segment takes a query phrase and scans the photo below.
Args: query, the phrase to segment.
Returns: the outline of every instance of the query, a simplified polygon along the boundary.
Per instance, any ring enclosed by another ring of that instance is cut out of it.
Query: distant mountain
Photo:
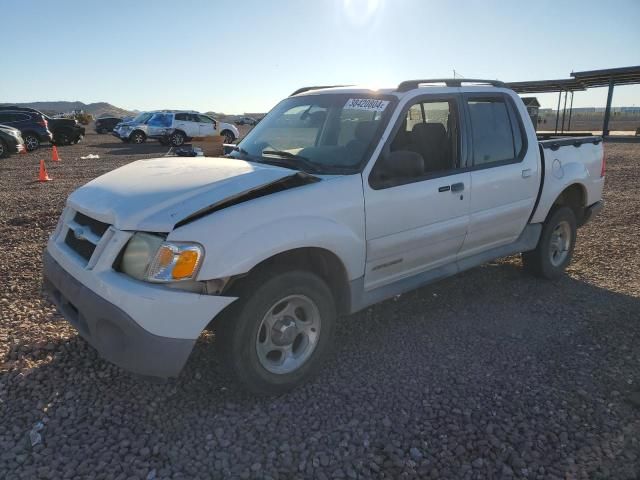
[[[24,107],[33,108],[50,115],[70,112],[74,110],[82,110],[92,115],[96,118],[107,115],[112,116],[119,116],[121,117],[131,115],[131,111],[117,107],[105,102],[99,102],[87,104],[77,101],[73,102],[65,101],[50,101],[46,102],[14,103],[2,103],[1,105],[14,105]]]

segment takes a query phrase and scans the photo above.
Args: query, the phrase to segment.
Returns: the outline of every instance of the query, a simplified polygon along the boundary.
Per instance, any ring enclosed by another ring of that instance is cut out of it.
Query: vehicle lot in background
[[[38,149],[42,143],[49,143],[53,141],[53,136],[48,127],[46,118],[39,112],[17,109],[4,108],[0,107],[0,124],[19,129],[24,140],[27,150],[32,151]]]
[[[131,121],[119,123],[113,130],[113,135],[125,142],[131,142],[135,144],[145,143],[147,139],[155,139],[166,145],[180,146],[193,138],[220,135],[225,136],[225,143],[231,143],[239,138],[240,132],[236,127],[230,124],[217,121],[209,116],[193,111],[160,110],[141,113]]]
[[[130,145],[90,132],[81,145],[59,149],[63,162],[47,165],[53,182],[34,184],[39,154],[12,157],[0,163],[0,228],[11,253],[0,261],[0,426],[0,446],[0,478],[35,478],[40,468],[52,478],[62,478],[66,472],[85,478],[112,475],[165,478],[180,474],[186,478],[258,477],[267,472],[282,478],[360,475],[365,478],[400,478],[403,473],[412,478],[634,478],[640,469],[637,449],[640,430],[638,411],[628,400],[640,384],[640,267],[637,255],[637,233],[640,228],[640,199],[637,195],[639,144],[607,143],[606,210],[581,230],[569,274],[556,282],[541,282],[525,274],[516,258],[491,263],[343,319],[338,328],[335,355],[317,381],[277,400],[248,397],[232,383],[216,357],[213,335],[204,334],[179,380],[158,386],[128,375],[99,357],[40,295],[41,252],[69,193],[92,178],[132,161],[161,155],[168,149],[158,144]],[[41,444],[31,447],[27,436],[34,425],[45,418]],[[80,160],[88,154],[99,154],[100,160]],[[15,268],[12,258],[18,258],[26,268]]]
[[[22,153],[25,149],[24,140],[23,140],[19,130],[5,125],[0,125],[0,159],[5,158],[16,153]]]
[[[53,142],[57,145],[67,145],[80,142],[85,134],[85,129],[76,120],[68,118],[61,118],[51,117],[35,109],[26,107],[20,107],[4,106],[0,108],[0,113],[3,111],[16,111],[32,113],[41,115],[46,121],[48,129],[53,136]]]

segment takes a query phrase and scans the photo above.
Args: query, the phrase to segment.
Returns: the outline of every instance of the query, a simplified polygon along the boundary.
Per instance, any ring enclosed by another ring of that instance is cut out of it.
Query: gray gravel
[[[279,398],[254,398],[240,391],[219,365],[213,336],[204,334],[180,379],[163,383],[136,378],[100,359],[40,295],[41,252],[70,190],[117,166],[165,151],[157,143],[131,147],[107,136],[88,135],[84,144],[60,148],[62,163],[49,166],[53,182],[34,184],[38,160],[50,156],[49,148],[0,162],[0,362],[0,478],[160,479],[165,478],[429,478],[632,479],[640,477],[640,256],[637,245],[640,222],[638,144],[608,144],[607,208],[603,216],[580,231],[575,260],[567,276],[556,282],[541,281],[524,274],[516,257],[490,264],[348,317],[340,324],[333,358],[315,382]],[[98,153],[100,160],[79,160],[88,153]]]

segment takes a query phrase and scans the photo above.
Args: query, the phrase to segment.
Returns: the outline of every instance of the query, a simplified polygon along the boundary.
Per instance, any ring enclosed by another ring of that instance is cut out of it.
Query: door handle
[[[450,186],[451,191],[454,192],[459,192],[464,190],[464,183],[462,182],[458,182],[460,183],[455,183]]]
[[[448,185],[444,186],[442,186],[438,188],[438,192],[443,193],[441,192],[445,192],[451,190],[451,187]]]
[[[523,169],[522,172],[522,178],[527,178],[531,176],[532,172],[532,170],[530,169]]]

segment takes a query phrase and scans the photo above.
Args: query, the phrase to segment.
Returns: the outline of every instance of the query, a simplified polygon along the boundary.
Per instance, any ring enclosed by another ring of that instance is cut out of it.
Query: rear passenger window
[[[467,101],[471,124],[473,147],[473,166],[484,165],[500,162],[511,161],[518,157],[523,147],[522,135],[519,124],[512,124],[509,107],[503,98],[490,98],[486,99],[471,99]]]
[[[183,113],[178,113],[176,114],[175,115],[175,120],[183,121],[187,121],[187,114]]]

